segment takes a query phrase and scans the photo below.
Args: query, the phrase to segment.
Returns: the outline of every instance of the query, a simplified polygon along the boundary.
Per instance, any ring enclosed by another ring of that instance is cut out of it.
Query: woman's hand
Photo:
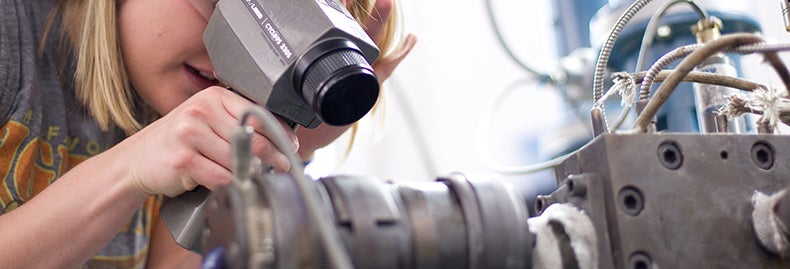
[[[77,268],[105,247],[151,194],[175,196],[200,185],[213,189],[232,180],[230,136],[244,110],[254,104],[238,95],[221,87],[210,87],[195,94],[163,117],[111,148],[76,165],[37,195],[12,211],[0,215],[0,239],[13,246],[0,253],[0,268]],[[251,122],[255,129],[251,147],[256,156],[279,171],[289,170],[289,164],[285,156],[277,150],[267,138],[268,131]],[[176,244],[163,224],[155,228],[153,244]],[[151,247],[167,252],[161,254],[169,258],[184,258],[190,261],[200,260],[181,248],[181,255],[164,245]],[[39,253],[58,253],[42,260]],[[289,131],[290,138],[295,139],[293,133]]]
[[[381,46],[382,42],[385,37],[385,32],[387,28],[387,23],[393,11],[393,0],[376,0],[373,9],[370,13],[370,16],[363,22],[362,27],[377,45]],[[382,83],[391,75],[394,70],[408,54],[414,46],[417,39],[414,34],[409,33],[404,39],[402,43],[398,44],[390,54],[379,58],[374,62],[372,66],[381,83]],[[350,4],[359,0],[341,0],[350,10]]]
[[[238,125],[239,118],[244,109],[255,104],[222,87],[210,87],[194,95],[165,116],[123,141],[111,150],[123,155],[122,158],[129,167],[132,183],[143,195],[164,194],[168,196],[175,196],[201,185],[213,189],[227,183],[232,179],[231,166],[231,133]],[[252,144],[253,153],[264,163],[271,164],[276,171],[286,172],[290,166],[286,157],[267,138],[267,130],[263,130],[259,124],[253,124],[256,131],[253,135]],[[294,142],[293,153],[298,147],[296,137],[290,128],[283,124],[284,128]]]

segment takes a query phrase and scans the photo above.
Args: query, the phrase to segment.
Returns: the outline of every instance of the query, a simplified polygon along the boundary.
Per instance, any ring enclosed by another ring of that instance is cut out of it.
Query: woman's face
[[[207,19],[187,0],[121,0],[119,6],[119,27],[121,48],[124,62],[131,84],[144,101],[162,114],[166,114],[198,91],[217,84],[213,74],[214,70],[202,40],[202,34],[207,24]]]

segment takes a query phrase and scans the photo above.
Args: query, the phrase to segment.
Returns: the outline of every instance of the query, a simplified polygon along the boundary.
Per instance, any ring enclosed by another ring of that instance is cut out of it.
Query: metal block
[[[757,240],[752,225],[751,215],[753,210],[751,199],[756,190],[770,195],[789,186],[790,180],[790,136],[776,135],[742,135],[724,134],[709,135],[672,133],[664,134],[602,135],[556,168],[557,178],[564,184],[570,180],[585,180],[585,195],[556,195],[556,202],[571,203],[588,213],[593,221],[598,240],[599,268],[789,268],[790,263],[764,250]]]

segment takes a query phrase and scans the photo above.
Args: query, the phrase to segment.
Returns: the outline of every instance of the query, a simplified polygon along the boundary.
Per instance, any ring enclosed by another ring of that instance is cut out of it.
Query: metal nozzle
[[[695,25],[692,25],[691,30],[696,37],[698,43],[703,44],[716,39],[720,38],[720,30],[723,26],[722,22],[718,17],[711,16],[710,18],[704,19],[699,20]]]
[[[780,0],[782,11],[782,13],[785,25],[786,32],[790,32],[790,0]]]
[[[597,136],[607,132],[607,131],[604,120],[603,111],[600,107],[593,107],[590,111],[592,130],[593,128],[593,137],[597,137]]]

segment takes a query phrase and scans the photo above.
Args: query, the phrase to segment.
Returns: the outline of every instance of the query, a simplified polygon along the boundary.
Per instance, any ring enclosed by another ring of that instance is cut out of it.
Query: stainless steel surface
[[[788,268],[790,261],[765,251],[759,244],[751,224],[752,198],[755,191],[771,194],[790,186],[790,135],[739,135],[725,134],[711,135],[689,134],[637,134],[633,135],[602,135],[555,169],[558,177],[564,182],[585,180],[587,194],[583,197],[570,195],[566,188],[556,191],[547,201],[572,204],[585,211],[592,218],[599,240],[600,268],[629,268],[631,257],[642,255],[649,258],[656,268]]]
[[[160,209],[160,215],[167,226],[171,234],[178,244],[187,249],[197,253],[201,252],[201,243],[200,239],[205,226],[204,208],[210,191],[203,187],[198,187],[194,190],[183,194],[175,198],[165,198]]]
[[[395,184],[364,176],[339,176],[323,178],[315,181],[315,194],[322,198],[325,212],[331,217],[352,259],[355,268],[529,268],[533,239],[528,228],[526,207],[518,194],[504,182],[496,180],[470,180],[459,173],[433,182]],[[304,204],[289,175],[265,174],[254,178],[249,186],[234,184],[210,194],[206,217],[209,225],[204,233],[205,252],[220,248],[234,251],[226,253],[227,267],[232,268],[293,268],[302,267],[325,268],[324,250],[316,247],[317,238],[311,222],[307,219]],[[255,253],[265,257],[271,252],[277,257],[265,263],[254,262]],[[252,195],[255,199],[241,199]]]

